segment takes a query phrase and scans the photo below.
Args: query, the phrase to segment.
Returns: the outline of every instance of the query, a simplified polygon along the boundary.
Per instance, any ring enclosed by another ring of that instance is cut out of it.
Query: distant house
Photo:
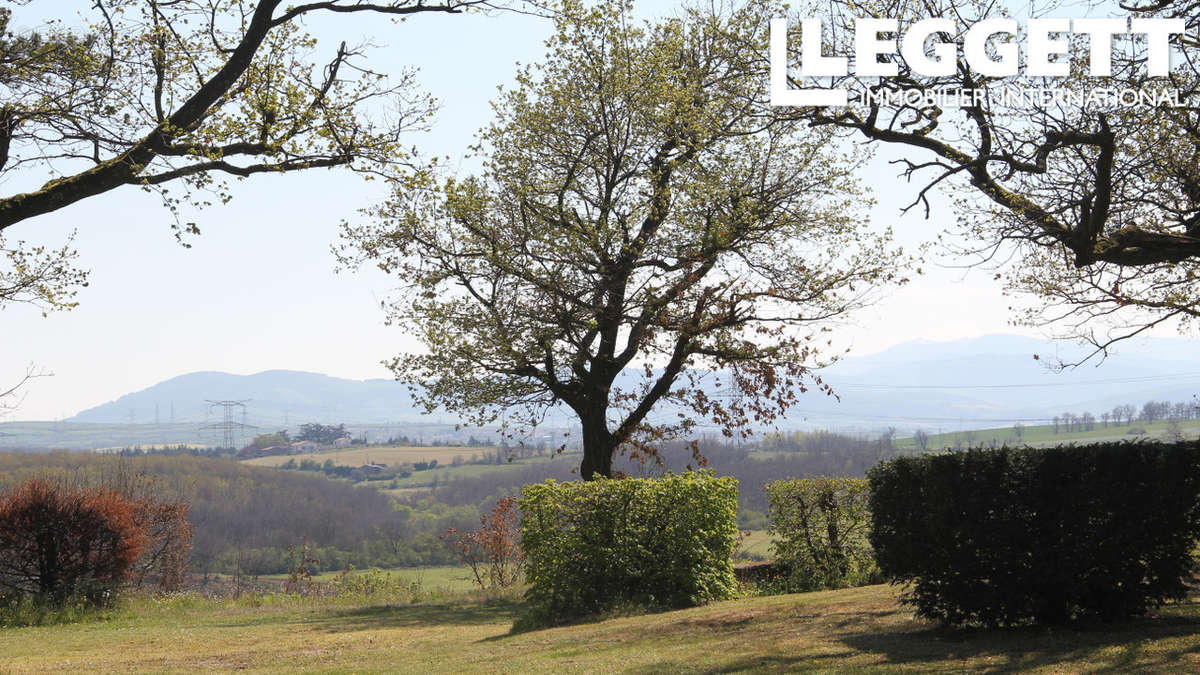
[[[344,436],[333,440],[333,448],[349,448],[352,444],[352,439],[348,436]]]
[[[290,454],[315,453],[321,451],[321,445],[311,441],[297,441],[290,444]]]

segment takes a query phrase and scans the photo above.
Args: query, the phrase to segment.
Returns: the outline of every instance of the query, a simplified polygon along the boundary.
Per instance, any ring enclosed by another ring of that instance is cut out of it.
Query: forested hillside
[[[139,474],[154,484],[161,497],[189,502],[194,532],[191,571],[198,573],[216,572],[253,574],[286,571],[288,547],[310,542],[325,569],[343,568],[351,564],[361,567],[439,564],[452,561],[447,548],[436,536],[449,527],[470,527],[478,524],[475,508],[425,504],[423,509],[397,505],[388,496],[373,489],[310,474],[253,467],[228,460],[186,456],[151,456],[135,458],[76,453],[24,454],[0,453],[0,490],[34,476],[58,478],[74,483],[97,484],[122,473]]]
[[[739,506],[745,516],[749,511],[760,514],[766,511],[766,497],[762,487],[764,483],[782,478],[820,475],[841,476],[865,476],[866,470],[882,459],[899,453],[891,436],[876,437],[825,432],[792,432],[768,437],[754,448],[710,440],[700,442],[700,450],[707,466],[719,475],[736,477],[740,481]],[[435,487],[405,491],[399,499],[430,499],[449,506],[468,505],[485,509],[501,496],[516,494],[522,485],[551,478],[559,480],[578,480],[578,455],[557,458],[551,461],[499,467],[503,469],[476,475],[456,476],[452,468]],[[622,457],[615,462],[615,469],[629,476],[655,476],[668,470],[677,472],[701,466],[684,443],[666,446],[661,453],[663,464],[634,462]]]

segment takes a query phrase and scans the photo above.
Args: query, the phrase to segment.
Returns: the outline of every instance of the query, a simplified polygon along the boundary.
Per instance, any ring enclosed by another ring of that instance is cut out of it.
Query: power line
[[[789,409],[789,418],[793,412],[799,415],[816,418],[827,417],[842,417],[865,421],[929,422],[956,423],[964,422],[971,423],[1009,423],[1040,422],[1049,423],[1053,421],[1052,417],[1039,418],[1035,417],[1017,418],[978,418],[956,417],[914,417],[863,415],[850,413],[808,411]]]
[[[1183,373],[1108,379],[1071,382],[1052,382],[986,385],[914,385],[863,383],[833,383],[834,390],[855,389],[883,389],[924,390],[947,389],[953,390],[964,389],[992,389],[1062,387],[1081,387],[1104,384],[1122,384],[1152,382],[1158,382],[1169,379],[1200,378],[1200,373]]]

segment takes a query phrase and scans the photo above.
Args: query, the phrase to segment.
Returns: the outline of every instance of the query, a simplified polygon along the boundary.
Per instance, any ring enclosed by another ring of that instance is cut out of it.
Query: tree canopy
[[[319,57],[317,41],[301,29],[300,20],[310,16],[370,12],[397,18],[423,13],[454,13],[497,6],[488,0],[394,1],[329,0],[289,5],[279,0],[98,0],[92,3],[85,27],[68,27],[54,19],[29,29],[14,30],[14,9],[0,6],[0,178],[19,191],[0,194],[0,306],[12,302],[34,303],[44,310],[69,309],[87,274],[76,266],[70,242],[60,248],[32,247],[5,237],[10,226],[127,185],[158,193],[172,217],[177,237],[200,231],[196,223],[182,221],[182,206],[200,207],[232,198],[224,179],[326,167],[343,167],[368,175],[387,175],[407,159],[399,143],[400,133],[424,125],[433,109],[432,100],[416,90],[411,72],[385,74],[372,70],[364,47],[344,42]]]
[[[224,179],[339,166],[370,176],[389,175],[407,158],[399,143],[402,132],[424,125],[433,109],[432,101],[416,89],[411,72],[384,74],[373,70],[364,48],[345,42],[327,51],[300,27],[302,18],[370,12],[400,19],[423,13],[455,13],[498,6],[487,0],[389,0],[324,0],[292,4],[276,0],[95,0],[86,11],[85,25],[73,27],[56,18],[27,29],[14,29],[22,8],[0,7],[0,179],[6,186],[0,194],[0,309],[15,303],[32,304],[44,312],[74,308],[76,293],[88,280],[70,240],[59,246],[33,245],[10,236],[9,227],[127,185],[157,193],[170,214],[177,238],[200,232],[196,223],[184,221],[183,206],[199,208],[232,198]]]
[[[832,128],[813,130],[770,109],[756,66],[765,50],[769,5],[755,1],[719,16],[690,11],[684,18],[637,25],[626,2],[585,6],[569,1],[560,6],[546,61],[518,73],[516,86],[495,102],[496,121],[480,133],[481,172],[461,178],[414,171],[364,223],[345,227],[344,261],[373,264],[394,275],[402,289],[386,304],[389,320],[416,331],[426,351],[399,355],[389,365],[431,409],[439,404],[484,424],[502,417],[535,425],[548,410],[560,404],[574,412],[583,427],[582,477],[611,476],[614,451],[652,456],[655,441],[711,423],[731,435],[778,417],[810,386],[827,389],[809,370],[816,362],[812,342],[831,322],[864,303],[873,287],[898,280],[896,252],[885,250],[886,235],[867,235],[852,175],[857,162],[840,148]]]
[[[1090,340],[1100,354],[1114,342],[1160,324],[1179,321],[1184,328],[1200,317],[1200,299],[1194,279],[1200,266],[1200,66],[1199,16],[1195,1],[1161,0],[1113,7],[1123,17],[1183,18],[1188,33],[1170,38],[1175,62],[1166,76],[1153,76],[1147,67],[1148,39],[1130,31],[1111,37],[1111,76],[1092,72],[1091,43],[1086,34],[1050,36],[1070,44],[1058,63],[1070,63],[1062,77],[1028,76],[1023,68],[1029,53],[1023,52],[1019,76],[993,76],[978,71],[962,58],[948,75],[920,74],[902,53],[881,57],[896,66],[895,76],[842,78],[834,84],[862,91],[913,90],[924,92],[970,90],[987,92],[983,99],[958,107],[926,102],[858,102],[846,107],[804,109],[799,112],[818,124],[853,129],[868,139],[903,149],[902,175],[923,180],[914,205],[929,209],[928,192],[936,186],[953,186],[965,235],[961,249],[983,265],[997,264],[1010,290],[1035,295],[1038,306],[1019,317],[1026,324],[1047,326],[1062,337]],[[902,33],[920,19],[953,16],[953,31],[933,34],[936,41],[961,44],[966,31],[983,20],[1009,17],[1009,10],[994,3],[972,0],[940,0],[932,2],[842,0],[808,6],[809,14],[823,17],[835,45],[852,45],[853,18],[864,16],[896,16]],[[1087,97],[1098,90],[1177,91],[1181,105],[1123,103],[1110,97]],[[1049,88],[1083,95],[1079,102],[1066,97],[1005,99],[1005,88]],[[989,58],[999,58],[1002,44],[1024,42],[1026,23],[1017,35],[994,35],[988,48]],[[1060,4],[1050,0],[1020,9],[1023,18],[1049,16]],[[793,76],[792,86],[805,86],[805,77]],[[930,43],[921,52],[933,56]]]
[[[457,12],[490,4],[481,0],[369,2],[337,0],[286,5],[280,0],[101,0],[93,4],[93,25],[76,32],[52,23],[22,34],[11,31],[11,9],[0,10],[0,78],[6,93],[0,104],[0,177],[16,171],[43,175],[41,188],[0,198],[0,229],[127,184],[158,191],[172,211],[186,198],[201,206],[205,195],[229,198],[217,179],[342,165],[360,172],[386,172],[405,156],[397,145],[397,133],[424,122],[431,110],[428,98],[414,91],[410,73],[393,74],[392,80],[372,70],[361,48],[343,43],[319,62],[311,57],[317,42],[300,28],[299,18],[319,14],[370,12],[400,17],[427,12]],[[365,114],[377,99],[391,106],[387,118]],[[177,197],[162,186],[177,183]]]

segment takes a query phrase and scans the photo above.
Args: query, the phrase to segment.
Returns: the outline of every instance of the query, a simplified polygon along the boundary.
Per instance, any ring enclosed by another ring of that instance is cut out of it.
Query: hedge
[[[775,540],[772,546],[777,563],[785,569],[778,591],[798,592],[849,587],[875,583],[881,579],[869,541],[870,513],[868,502],[869,481],[859,478],[818,477],[775,481],[765,486],[769,501],[770,532]]]
[[[623,608],[671,608],[696,605],[731,597],[736,587],[731,559],[737,538],[737,480],[716,477],[710,472],[691,472],[657,479],[626,479],[560,483],[552,480],[523,487],[519,504],[522,512],[521,537],[527,561],[529,624],[544,625]]]
[[[922,616],[955,625],[1057,624],[1080,619],[1121,620],[1186,595],[1186,580],[1193,569],[1193,548],[1200,531],[1200,442],[1174,443],[1114,443],[1046,449],[1006,448],[900,458],[876,466],[869,474],[873,520],[871,539],[882,572],[893,580],[910,584],[905,599]]]

